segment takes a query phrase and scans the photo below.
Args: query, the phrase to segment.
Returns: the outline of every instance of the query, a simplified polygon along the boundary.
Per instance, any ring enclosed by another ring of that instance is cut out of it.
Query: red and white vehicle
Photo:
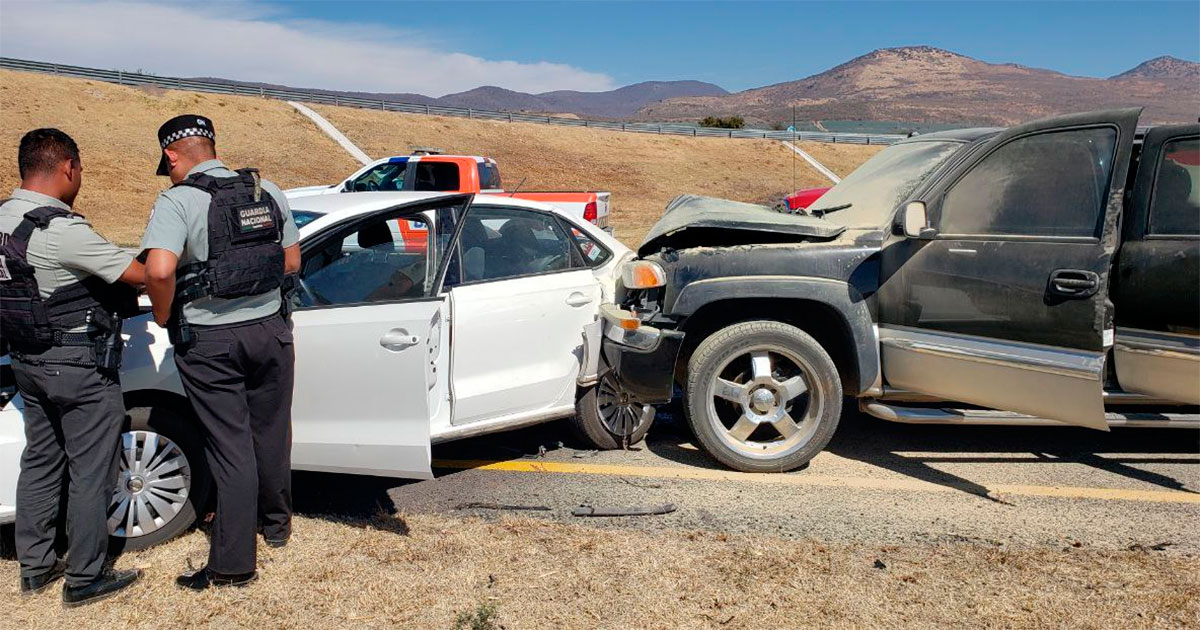
[[[463,193],[506,194],[515,198],[547,203],[559,208],[569,215],[586,221],[611,233],[609,218],[609,205],[611,193],[599,191],[526,191],[504,192],[497,162],[491,158],[480,156],[448,155],[425,155],[396,156],[380,159],[363,167],[338,184],[330,186],[314,186],[285,190],[288,200],[316,195],[371,191],[455,192]]]

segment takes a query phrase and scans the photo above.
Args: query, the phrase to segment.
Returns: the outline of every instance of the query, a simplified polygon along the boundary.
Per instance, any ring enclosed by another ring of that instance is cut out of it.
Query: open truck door
[[[1123,229],[1125,236],[1118,255],[1113,291],[1117,325],[1113,359],[1120,387],[1126,391],[1186,404],[1200,404],[1200,224],[1200,124],[1152,128],[1143,139],[1140,161]]]
[[[1140,108],[1055,117],[1023,125],[999,133],[942,173],[901,213],[923,225],[904,229],[909,238],[890,245],[882,260],[879,299],[881,359],[884,377],[891,386],[961,402],[1106,430],[1103,397],[1106,352],[1113,342],[1113,309],[1108,293],[1129,164]]]

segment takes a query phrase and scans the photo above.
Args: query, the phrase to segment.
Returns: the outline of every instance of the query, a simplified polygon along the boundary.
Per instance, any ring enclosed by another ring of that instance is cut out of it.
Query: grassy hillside
[[[55,125],[79,141],[84,165],[84,187],[76,206],[103,234],[123,244],[137,244],[155,195],[169,183],[153,174],[158,155],[155,133],[159,123],[176,114],[194,112],[212,117],[218,130],[218,153],[232,166],[258,166],[266,177],[285,187],[337,182],[356,169],[358,164],[307,120],[281,101],[120,86],[98,82],[0,70],[0,186],[6,193],[18,184],[16,156],[20,136],[31,128]],[[772,202],[791,190],[795,168],[797,188],[826,185],[821,177],[777,142],[649,135],[520,123],[513,124],[322,106],[317,109],[373,157],[408,153],[410,145],[438,146],[452,152],[489,155],[498,159],[509,189],[524,181],[523,189],[600,189],[612,191],[617,235],[628,244],[636,245],[670,199],[680,193],[696,193],[754,202]],[[846,174],[879,148],[847,145],[806,144],[805,148],[837,173]]]
[[[356,162],[301,115],[282,101],[118,86],[106,83],[0,70],[0,187],[5,195],[19,183],[16,160],[20,136],[35,127],[59,127],[79,143],[84,169],[83,188],[75,206],[106,236],[123,244],[137,244],[156,194],[170,184],[166,178],[154,176],[158,158],[156,130],[169,117],[183,113],[201,113],[212,118],[218,132],[218,152],[232,167],[258,166],[266,177],[285,187],[337,180],[356,167]]]
[[[682,193],[695,193],[751,202],[773,202],[788,192],[793,183],[793,153],[778,142],[651,135],[533,124],[466,120],[327,106],[314,107],[371,156],[406,154],[413,145],[437,147],[449,152],[488,155],[498,159],[506,188],[512,189],[523,181],[522,190],[590,189],[611,191],[617,237],[632,246],[637,244],[671,198]],[[802,147],[839,174],[848,172],[877,151],[878,147],[806,143]],[[801,160],[795,165],[797,188],[827,185],[826,181]]]

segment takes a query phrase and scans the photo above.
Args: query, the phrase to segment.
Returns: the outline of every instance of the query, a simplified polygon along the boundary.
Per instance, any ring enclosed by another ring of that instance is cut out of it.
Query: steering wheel
[[[298,285],[307,301],[311,304],[327,305],[332,304],[332,302],[320,295],[307,283],[303,277],[296,276]]]

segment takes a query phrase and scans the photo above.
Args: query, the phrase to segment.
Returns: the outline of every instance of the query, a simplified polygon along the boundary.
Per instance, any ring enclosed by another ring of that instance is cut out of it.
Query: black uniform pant
[[[208,569],[219,573],[236,574],[254,572],[256,565],[256,526],[260,521],[265,539],[285,539],[290,536],[291,518],[291,410],[294,376],[294,351],[289,323],[280,316],[262,320],[221,327],[192,327],[195,340],[186,350],[176,353],[176,361],[185,391],[206,434],[206,456],[216,489],[216,513],[211,530]]]
[[[117,479],[120,434],[126,412],[117,375],[90,367],[56,364],[38,364],[33,356],[27,361],[13,360],[13,373],[23,401],[26,444],[21,459],[17,490],[15,541],[22,577],[33,577],[51,570],[58,559],[55,548],[62,494],[67,486],[66,517],[67,560],[66,583],[77,587],[94,581],[103,571],[108,542],[107,514]],[[78,354],[81,362],[90,359],[90,349],[67,347],[51,349],[48,353],[58,355]]]

